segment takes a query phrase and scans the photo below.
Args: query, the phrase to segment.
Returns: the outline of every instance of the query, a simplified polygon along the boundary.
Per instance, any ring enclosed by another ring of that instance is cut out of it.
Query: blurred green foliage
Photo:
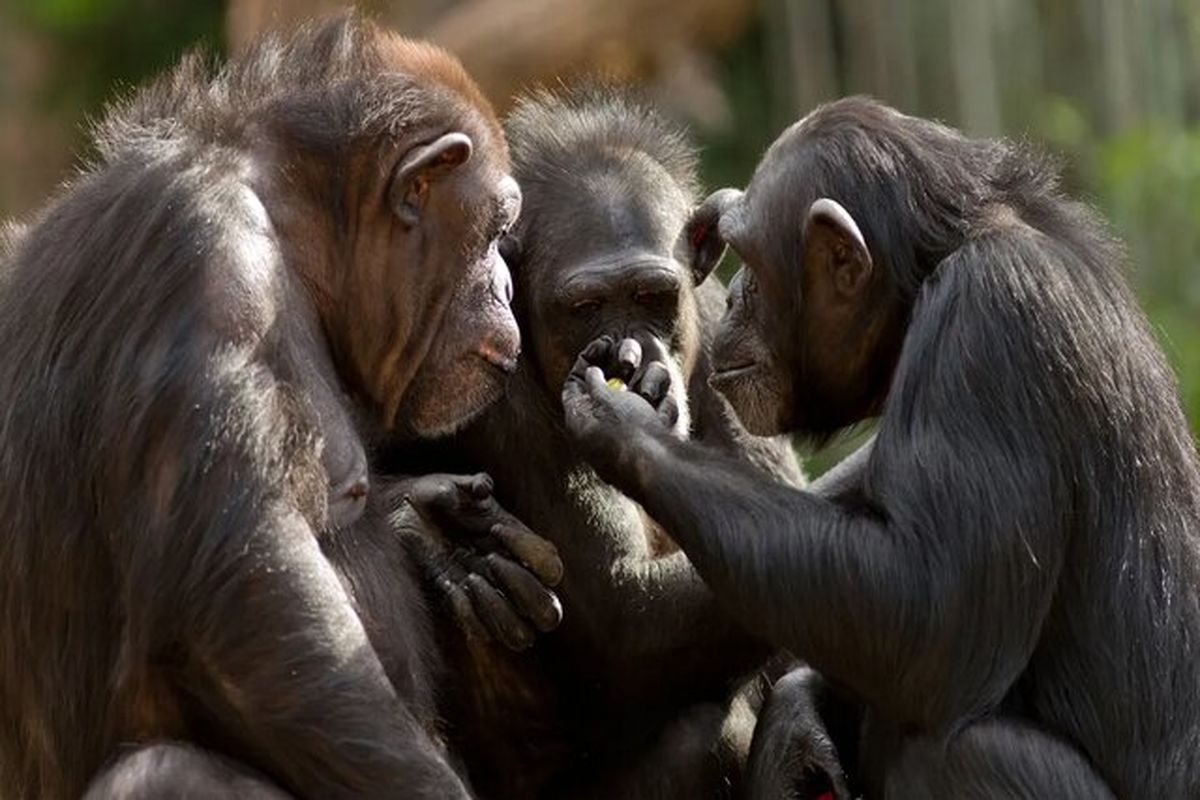
[[[129,88],[174,62],[183,53],[198,46],[214,52],[221,52],[225,4],[219,0],[7,0],[12,4],[7,13],[13,24],[54,41],[56,57],[48,89],[41,101],[55,108],[91,115],[97,113],[105,101],[112,99],[115,91]]]
[[[1179,377],[1182,397],[1194,430],[1200,430],[1200,126],[1180,128],[1152,124],[1106,138],[1091,131],[1083,114],[1066,98],[1048,98],[1041,135],[1051,148],[1068,156],[1073,189],[1091,198],[1126,242],[1130,259],[1130,278]]]
[[[1180,378],[1182,393],[1194,428],[1200,430],[1200,131],[1193,108],[1171,123],[1143,122],[1114,135],[1098,131],[1086,109],[1086,91],[1035,89],[1043,95],[1016,99],[1026,133],[1063,157],[1067,189],[1096,203],[1128,245],[1131,257],[1131,278]],[[0,21],[55,42],[53,73],[41,101],[73,120],[97,114],[105,101],[173,62],[180,54],[196,46],[220,53],[225,3],[220,0],[8,0],[0,9]],[[777,94],[781,75],[771,67],[772,47],[779,47],[766,22],[759,22],[719,57],[719,77],[731,105],[733,122],[725,129],[698,133],[704,154],[703,173],[708,186],[744,185],[766,146],[792,118]],[[1002,78],[1005,94],[1029,94],[1029,85],[1012,75]],[[1086,68],[1069,54],[1056,68],[1067,77]],[[1200,43],[1200,8],[1186,12]],[[918,46],[912,57],[922,59],[930,46],[944,44],[935,38]],[[1049,14],[1042,5],[1031,4],[1029,14]],[[721,267],[726,278],[736,266],[728,261]],[[764,2],[763,19],[770,17],[772,4]]]
[[[1147,124],[1109,137],[1096,130],[1076,99],[1049,94],[1034,101],[1027,135],[1062,159],[1066,191],[1090,201],[1111,221],[1114,231],[1125,241],[1129,254],[1129,277],[1180,381],[1182,399],[1194,431],[1200,431],[1200,125]],[[771,75],[760,25],[721,57],[721,79],[732,102],[735,124],[726,130],[701,134],[705,179],[709,186],[744,185],[765,148],[792,119],[779,119],[769,91]],[[815,475],[863,439],[864,431],[852,431],[812,462]],[[729,256],[720,267],[727,278],[737,267]]]

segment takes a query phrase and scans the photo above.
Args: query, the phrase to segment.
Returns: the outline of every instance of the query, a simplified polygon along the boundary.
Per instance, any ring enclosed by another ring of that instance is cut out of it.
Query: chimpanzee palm
[[[600,473],[641,503],[678,541],[729,612],[810,663],[866,714],[857,766],[870,797],[1194,797],[1200,794],[1200,659],[1200,468],[1173,377],[1119,271],[1119,248],[1091,211],[1061,195],[1052,166],[1007,142],[978,141],[861,98],[822,107],[784,133],[767,152],[745,193],[716,194],[704,214],[744,262],[716,347],[714,380],[753,432],[797,430],[821,437],[869,415],[880,415],[877,439],[841,492],[829,499],[764,481],[745,466],[665,430],[651,405],[606,387],[599,369],[613,358],[601,345],[576,367],[563,392],[567,426]],[[813,683],[796,679],[781,690],[806,692]],[[784,725],[759,731],[760,743],[785,730]],[[642,389],[657,403],[660,385]]]

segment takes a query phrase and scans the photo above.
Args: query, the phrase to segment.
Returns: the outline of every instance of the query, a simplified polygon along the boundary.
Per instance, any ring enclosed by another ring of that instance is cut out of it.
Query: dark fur
[[[238,756],[302,797],[461,797],[465,791],[429,735],[422,603],[417,596],[381,609],[405,645],[376,653],[351,598],[317,545],[340,479],[333,467],[359,469],[371,429],[410,423],[403,410],[418,395],[440,392],[451,399],[436,426],[458,425],[501,382],[441,356],[474,326],[451,299],[491,276],[477,274],[493,230],[493,188],[508,163],[497,122],[455,62],[432,48],[401,41],[347,18],[264,42],[217,72],[196,56],[113,110],[96,131],[99,159],[41,213],[18,243],[0,308],[0,506],[7,532],[0,540],[0,793],[7,798],[75,798],[120,746],[173,738]],[[475,156],[444,185],[462,188],[482,209],[449,198],[465,222],[422,220],[436,231],[423,240],[420,263],[381,265],[371,237],[389,233],[385,261],[409,246],[375,202],[393,156],[430,130],[469,130]],[[107,779],[163,779],[157,764],[194,764],[198,750],[180,758],[136,754]],[[372,590],[353,575],[370,551],[365,546],[342,566],[358,599],[371,602]],[[382,369],[380,348],[396,348],[407,357]],[[204,778],[204,766],[173,778],[180,787]],[[404,563],[388,565],[388,579],[404,585]],[[425,363],[436,355],[446,374]]]
[[[803,481],[788,442],[757,440],[742,429],[725,403],[706,384],[708,364],[701,332],[709,337],[723,305],[724,288],[714,281],[696,290],[685,262],[674,258],[676,239],[696,196],[695,155],[677,128],[629,97],[603,88],[538,94],[521,101],[507,124],[516,174],[526,202],[513,234],[517,313],[526,347],[506,399],[488,412],[456,442],[470,469],[484,469],[495,477],[497,495],[517,516],[556,544],[565,563],[563,628],[521,655],[474,647],[457,660],[466,676],[448,712],[451,747],[464,758],[475,789],[485,797],[715,797],[727,794],[745,756],[753,713],[742,699],[728,705],[738,678],[763,663],[769,652],[719,611],[687,560],[635,504],[595,478],[566,438],[558,405],[559,386],[578,349],[602,331],[638,338],[647,353],[671,360],[687,385],[693,435],[795,482]],[[595,267],[597,309],[587,314],[556,308],[562,286],[583,267]],[[676,288],[638,302],[630,297],[636,282],[656,268],[674,276]]]
[[[778,139],[721,229],[761,281],[795,286],[789,315],[764,313],[754,329],[801,391],[769,401],[795,403],[780,419],[834,419],[805,405],[837,406],[837,396],[813,394],[805,373],[845,329],[801,340],[797,332],[811,313],[800,288],[816,281],[800,229],[813,200],[833,197],[857,219],[876,267],[867,308],[903,319],[903,352],[888,365],[897,344],[878,332],[860,342],[873,356],[856,376],[866,386],[871,368],[894,375],[884,397],[866,399],[883,410],[875,447],[834,502],[763,482],[740,463],[652,430],[629,432],[609,422],[586,429],[584,405],[567,408],[574,429],[591,437],[598,468],[666,525],[730,612],[804,659],[866,707],[863,764],[869,796],[974,797],[1191,797],[1200,792],[1200,664],[1193,650],[1200,633],[1200,468],[1172,375],[1120,272],[1120,251],[1093,212],[1059,193],[1055,172],[1045,161],[1005,142],[980,142],[860,98],[822,107]],[[606,409],[604,397],[590,396],[591,409]]]

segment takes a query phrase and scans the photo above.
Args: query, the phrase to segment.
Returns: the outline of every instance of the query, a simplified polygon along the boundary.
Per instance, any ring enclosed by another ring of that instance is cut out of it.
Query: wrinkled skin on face
[[[520,334],[509,306],[512,298],[511,276],[497,245],[520,213],[521,193],[510,172],[507,148],[497,122],[470,106],[446,101],[446,119],[431,119],[389,142],[382,152],[368,148],[335,170],[324,160],[297,158],[290,148],[268,142],[259,158],[265,166],[258,191],[272,202],[272,220],[281,231],[286,260],[296,265],[314,299],[342,378],[352,395],[371,410],[378,426],[422,437],[443,435],[465,424],[499,396],[520,352]],[[341,220],[322,211],[330,207],[352,207]],[[377,90],[387,90],[389,78],[383,77]],[[288,129],[282,140],[301,136]],[[431,93],[452,95],[436,85]],[[419,47],[408,41],[396,47]]]
[[[519,215],[521,195],[515,181],[505,173],[489,187],[478,187],[486,201],[486,227],[476,233],[466,271],[451,295],[442,328],[442,333],[417,372],[398,415],[413,432],[424,437],[444,435],[464,425],[501,395],[507,376],[515,370],[520,352],[520,335],[510,307],[513,294],[512,278],[497,244]],[[458,198],[451,194],[443,202],[461,204],[472,196],[472,187],[467,186]]]
[[[519,262],[516,306],[529,320],[528,331],[555,331],[555,336],[534,337],[529,344],[539,378],[551,397],[556,397],[580,351],[599,336],[632,340],[640,350],[636,359],[663,363],[672,372],[671,391],[681,411],[677,425],[687,431],[686,386],[699,350],[694,278],[685,260],[676,257],[676,245],[689,200],[664,168],[642,153],[625,156],[637,160],[636,168],[618,170],[605,162],[583,167],[574,185],[550,184],[537,193],[538,207],[526,216],[537,221],[537,233],[529,232],[520,220],[506,248],[514,251]],[[525,247],[527,241],[536,241],[536,247]]]
[[[744,264],[731,282],[728,309],[714,344],[714,374],[709,383],[727,397],[748,429],[761,436],[793,431],[820,439],[879,410],[903,333],[904,313],[871,261],[854,221],[822,206],[787,226],[779,209],[793,209],[789,194],[793,193],[788,153],[775,147],[767,154],[744,194],[723,189],[706,202],[719,206],[717,234]]]

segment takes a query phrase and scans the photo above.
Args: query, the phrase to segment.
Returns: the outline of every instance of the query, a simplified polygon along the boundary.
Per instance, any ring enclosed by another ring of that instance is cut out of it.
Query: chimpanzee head
[[[548,394],[558,400],[562,384],[581,349],[602,334],[635,339],[643,346],[644,361],[661,360],[676,372],[674,384],[681,410],[686,408],[686,385],[700,347],[694,276],[685,252],[677,258],[677,246],[684,223],[697,198],[696,156],[682,132],[650,108],[613,89],[587,88],[558,93],[537,92],[521,100],[507,122],[515,173],[524,194],[524,212],[502,248],[517,273],[516,307],[531,362]]]
[[[710,383],[728,398],[749,430],[761,436],[793,430],[820,439],[881,410],[899,354],[915,295],[929,272],[962,241],[969,214],[981,195],[988,153],[946,127],[909,117],[865,98],[851,98],[821,107],[783,133],[767,151],[744,193],[724,189],[707,198],[688,223],[688,235],[698,244],[697,273],[713,268],[726,242],[744,264],[731,283],[729,305],[714,344],[714,372]]]
[[[492,110],[456,59],[438,48],[381,31],[351,18],[343,25],[326,27],[310,47],[338,53],[313,58],[310,80],[288,76],[291,88],[263,113],[262,168],[257,182],[288,261],[313,297],[344,382],[389,428],[399,424],[420,435],[443,434],[461,425],[500,395],[507,375],[515,370],[521,340],[510,309],[511,279],[496,245],[517,216],[522,196],[510,174],[508,152],[501,127]]]

